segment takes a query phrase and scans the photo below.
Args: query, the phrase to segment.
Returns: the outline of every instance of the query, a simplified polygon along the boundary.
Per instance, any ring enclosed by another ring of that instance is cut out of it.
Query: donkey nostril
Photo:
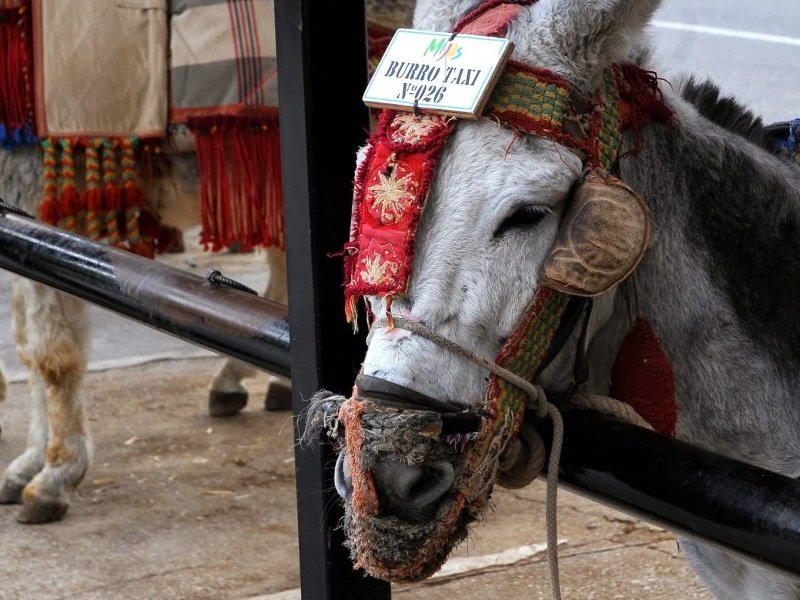
[[[451,487],[455,477],[452,465],[446,461],[420,467],[410,467],[398,461],[387,460],[377,463],[373,469],[374,480],[383,512],[411,522],[421,522],[430,520],[434,515],[441,500]]]
[[[352,481],[350,473],[348,461],[345,458],[345,452],[340,452],[337,458],[334,474],[334,484],[337,492],[344,500],[349,500],[352,494]]]

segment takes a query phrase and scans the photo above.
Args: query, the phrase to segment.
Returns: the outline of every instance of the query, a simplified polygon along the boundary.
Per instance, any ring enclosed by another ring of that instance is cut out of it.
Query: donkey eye
[[[529,205],[531,204],[518,207],[508,216],[502,221],[494,233],[494,237],[498,238],[510,230],[515,229],[524,229],[529,228],[535,225],[552,212],[549,207],[541,205]]]

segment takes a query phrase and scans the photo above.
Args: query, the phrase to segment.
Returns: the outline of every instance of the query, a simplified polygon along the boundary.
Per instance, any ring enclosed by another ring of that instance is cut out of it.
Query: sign
[[[364,93],[363,100],[367,106],[409,111],[417,108],[429,113],[449,115],[474,119],[479,117],[513,49],[513,44],[504,38],[434,32],[398,28]]]

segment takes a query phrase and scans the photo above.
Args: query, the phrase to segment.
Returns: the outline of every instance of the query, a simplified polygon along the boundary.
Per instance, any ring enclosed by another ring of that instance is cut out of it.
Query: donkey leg
[[[216,417],[233,416],[246,406],[248,399],[248,392],[241,382],[245,378],[253,376],[256,372],[255,368],[237,359],[228,359],[211,382],[209,394],[209,415]],[[286,304],[287,296],[285,252],[271,248],[266,250],[267,274],[267,283],[263,295],[267,299]],[[288,408],[291,406],[291,390],[281,379],[270,377],[265,405],[268,410],[280,410],[287,407],[285,399],[288,395]]]
[[[689,539],[680,539],[680,547],[700,577],[716,597],[721,600],[800,600],[800,582],[786,578],[716,548],[699,543]]]
[[[252,376],[255,372],[255,368],[239,359],[228,359],[220,370],[215,376],[210,385],[208,410],[211,417],[225,417],[237,414],[246,406],[248,399],[248,392],[241,382],[244,378]]]
[[[31,394],[31,419],[28,432],[26,450],[9,464],[0,483],[0,504],[17,504],[21,502],[23,489],[44,467],[44,459],[48,436],[48,427],[45,389],[42,381],[36,374],[32,373],[30,382]]]
[[[285,251],[277,248],[270,248],[265,251],[268,270],[268,277],[264,294],[265,298],[284,305],[288,304],[288,286],[286,270],[286,256]],[[265,401],[265,409],[273,411],[278,410],[289,410],[292,406],[292,394],[289,379],[277,376],[270,376]]]
[[[21,361],[31,373],[30,383],[31,401],[31,418],[25,451],[8,466],[0,483],[0,504],[20,503],[22,496],[22,490],[44,466],[44,457],[48,435],[48,429],[45,387],[36,371],[32,371],[27,350],[27,332],[24,297],[24,285],[19,278],[14,278],[12,285],[12,319],[17,352]]]
[[[68,492],[78,485],[83,478],[90,462],[90,442],[83,405],[82,382],[86,366],[86,329],[84,306],[82,302],[33,282],[27,295],[26,311],[28,358],[32,369],[44,384],[48,431],[43,468],[22,490],[23,506],[17,516],[18,521],[24,523],[42,523],[57,520],[63,517],[69,506]]]

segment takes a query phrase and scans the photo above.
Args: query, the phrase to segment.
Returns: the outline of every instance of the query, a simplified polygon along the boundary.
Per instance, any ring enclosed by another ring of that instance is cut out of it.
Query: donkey
[[[14,277],[13,284],[12,312],[17,350],[30,375],[32,400],[32,416],[26,450],[8,466],[0,481],[0,504],[23,503],[16,519],[22,523],[44,523],[62,518],[69,507],[68,491],[80,483],[90,463],[90,440],[83,405],[82,381],[85,370],[89,330],[83,302],[32,281]],[[157,200],[163,221],[184,229],[199,222],[199,181],[193,152],[162,157],[164,173],[152,181],[148,195]],[[31,149],[19,149],[13,152],[0,151],[0,198],[33,214],[39,214],[42,175],[41,156]],[[208,409],[212,416],[231,416],[242,410],[248,399],[242,380],[253,375],[256,369],[239,360],[228,359],[210,382]],[[392,29],[409,23],[413,6],[411,0],[368,0],[367,12],[370,22]],[[285,252],[275,248],[265,249],[268,275],[263,297],[284,304],[288,302]],[[290,407],[290,388],[284,380],[272,377],[265,402],[266,409],[283,409]],[[5,379],[0,369],[0,401],[5,396]]]
[[[561,394],[573,383],[573,362],[579,347],[585,350],[589,373],[583,390],[607,396],[614,359],[631,325],[631,306],[649,321],[674,371],[678,438],[794,478],[800,476],[800,412],[796,397],[800,367],[800,326],[794,316],[800,285],[800,168],[766,149],[760,122],[729,101],[720,101],[714,86],[675,80],[659,86],[663,102],[674,113],[669,125],[651,121],[623,136],[617,175],[648,202],[650,215],[649,243],[631,284],[614,286],[597,296],[583,336],[577,329],[535,381],[542,389]],[[487,370],[448,349],[456,345],[492,362],[549,278],[543,271],[559,233],[570,227],[569,202],[584,170],[584,155],[568,145],[501,126],[493,119],[458,122],[441,152],[415,236],[411,274],[406,289],[392,296],[371,295],[368,299],[375,317],[363,366],[353,399],[366,392],[401,403],[478,410],[487,394]],[[346,505],[345,527],[356,562],[377,576],[406,580],[430,575],[467,531],[464,519],[446,521],[464,458],[444,444],[430,441],[445,425],[419,421],[389,439],[380,427],[359,429],[358,439],[348,433],[369,408],[346,411],[343,404],[338,418],[348,434],[336,468],[336,486]],[[661,0],[541,0],[504,3],[519,6],[504,35],[515,44],[513,59],[563,78],[585,97],[600,89],[609,65],[630,61],[647,68],[649,57],[643,40],[646,27]],[[715,596],[727,599],[800,599],[800,584],[727,553],[690,540],[681,540],[681,549]],[[417,3],[414,28],[432,31],[453,31],[457,22],[483,4],[480,0],[425,0]],[[478,497],[482,503],[465,521],[478,518],[488,503],[496,468]],[[368,469],[351,455],[368,442],[376,450]],[[419,556],[426,565],[393,578],[391,572]],[[450,340],[446,350],[413,325],[422,325]],[[374,418],[388,424],[391,404],[375,411]],[[423,440],[406,453],[396,449],[411,438]],[[380,556],[386,569],[371,569],[369,556]],[[358,155],[361,164],[370,157],[367,149]],[[356,515],[370,514],[361,528]],[[444,536],[449,540],[437,546],[433,539]],[[375,539],[361,539],[368,528]]]
[[[90,463],[90,441],[84,408],[83,378],[90,333],[83,302],[41,284],[15,277],[12,286],[12,314],[16,347],[22,363],[30,371],[31,403],[31,420],[26,450],[9,464],[0,481],[0,504],[23,503],[16,519],[22,523],[44,523],[62,518],[69,507],[68,491],[80,483]],[[165,207],[163,215],[168,222],[183,227],[199,222],[197,197],[199,184],[193,153],[164,158],[163,176],[155,178],[150,191]],[[4,200],[36,215],[40,203],[41,159],[35,150],[19,149],[13,152],[0,151],[0,195]],[[247,393],[240,380],[252,374],[253,368],[235,359],[228,359],[210,383],[209,411],[212,416],[228,416],[238,413],[247,402]],[[268,299],[286,304],[285,254],[276,248],[266,251],[268,279],[264,294]],[[275,400],[286,396],[287,386],[274,379],[267,394]]]

